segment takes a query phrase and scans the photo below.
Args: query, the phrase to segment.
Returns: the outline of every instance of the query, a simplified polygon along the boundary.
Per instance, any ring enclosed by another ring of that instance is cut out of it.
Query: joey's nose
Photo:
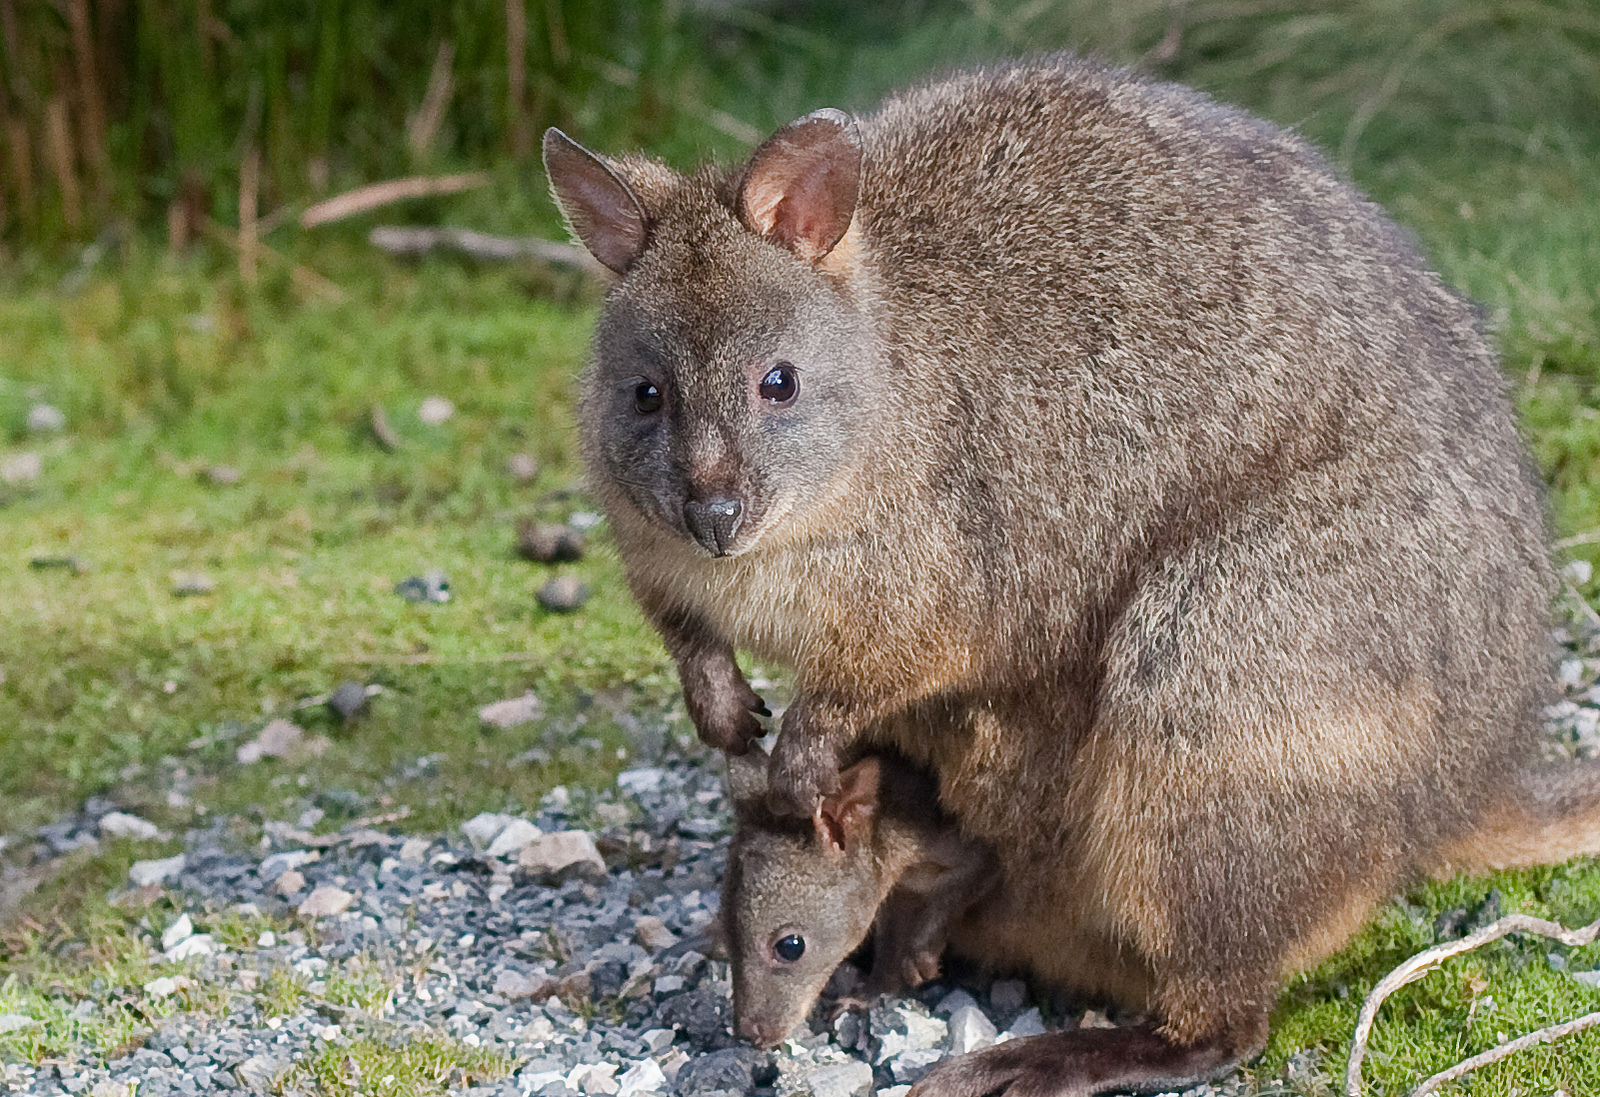
[[[683,504],[685,524],[697,542],[714,555],[727,555],[742,518],[742,503],[738,497],[722,493],[702,500],[692,499]]]
[[[739,1035],[759,1047],[767,1047],[775,1045],[778,1041],[771,1039],[766,1027],[754,1019],[745,1019],[739,1022]]]

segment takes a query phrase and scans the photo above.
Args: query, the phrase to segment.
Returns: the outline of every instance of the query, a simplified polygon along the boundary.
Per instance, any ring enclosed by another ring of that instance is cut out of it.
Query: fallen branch
[[[300,216],[300,226],[309,228],[335,221],[386,205],[413,198],[452,194],[488,185],[492,179],[487,173],[476,172],[444,176],[428,176],[410,177],[368,185],[340,194],[309,207]]]
[[[438,249],[456,251],[478,260],[504,262],[530,259],[573,268],[595,274],[603,269],[584,248],[571,244],[530,237],[515,238],[497,236],[465,229],[441,227],[409,227],[381,226],[373,229],[368,238],[371,244],[392,255],[420,255]]]
[[[1546,1043],[1600,1024],[1600,1012],[1593,1012],[1570,1021],[1537,1030],[1476,1055],[1430,1077],[1412,1091],[1409,1097],[1423,1097],[1436,1091],[1440,1086],[1456,1080],[1475,1070],[1516,1052],[1542,1043]]]
[[[1576,930],[1569,930],[1557,923],[1513,913],[1464,938],[1428,949],[1409,958],[1381,980],[1363,1003],[1352,1040],[1345,1082],[1345,1097],[1360,1097],[1362,1084],[1361,1068],[1376,1015],[1384,1000],[1404,986],[1423,978],[1448,958],[1474,950],[1514,932],[1534,933],[1576,948],[1589,944],[1600,934],[1600,919]],[[1425,1081],[1410,1096],[1417,1097],[1480,1066],[1527,1046],[1550,1041],[1600,1022],[1600,1014],[1592,1014],[1574,1021],[1550,1027],[1498,1046]]]

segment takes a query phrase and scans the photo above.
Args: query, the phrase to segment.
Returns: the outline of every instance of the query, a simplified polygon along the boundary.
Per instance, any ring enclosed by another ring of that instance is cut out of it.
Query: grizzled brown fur
[[[1470,308],[1425,267],[1410,239],[1293,135],[1190,91],[1062,57],[957,75],[894,97],[867,118],[821,111],[780,130],[740,168],[681,175],[648,159],[601,160],[553,131],[544,146],[555,192],[579,238],[619,275],[600,320],[580,406],[584,451],[638,600],[678,661],[689,709],[706,741],[737,751],[758,731],[758,700],[732,662],[737,647],[797,671],[770,772],[772,800],[801,816],[836,783],[839,750],[856,741],[890,744],[938,774],[941,803],[1000,859],[1001,895],[953,945],[980,960],[1151,1008],[1159,1025],[1127,1036],[1041,1037],[940,1068],[918,1094],[1067,1093],[1211,1074],[1259,1046],[1280,980],[1338,947],[1382,898],[1424,873],[1564,857],[1600,845],[1594,772],[1535,776],[1536,717],[1546,686],[1547,549],[1538,486],[1513,425],[1497,364]]]

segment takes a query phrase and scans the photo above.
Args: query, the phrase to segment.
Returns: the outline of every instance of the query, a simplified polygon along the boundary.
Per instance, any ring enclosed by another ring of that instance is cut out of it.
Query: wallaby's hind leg
[[[1186,1045],[1176,1044],[1151,1027],[1101,1028],[1049,1033],[1013,1041],[975,1053],[946,1060],[915,1085],[908,1097],[1089,1097],[1093,1094],[1179,1090],[1226,1074],[1258,1048],[1266,1029],[1265,1013],[1259,1019],[1259,1033],[1243,1042],[1217,1037]]]

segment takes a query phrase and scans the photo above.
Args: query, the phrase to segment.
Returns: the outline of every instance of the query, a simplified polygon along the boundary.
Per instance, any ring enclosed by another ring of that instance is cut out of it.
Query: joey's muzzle
[[[702,500],[691,499],[684,504],[683,514],[686,527],[697,542],[715,556],[727,555],[742,519],[743,511],[742,501],[737,496],[722,494]]]

